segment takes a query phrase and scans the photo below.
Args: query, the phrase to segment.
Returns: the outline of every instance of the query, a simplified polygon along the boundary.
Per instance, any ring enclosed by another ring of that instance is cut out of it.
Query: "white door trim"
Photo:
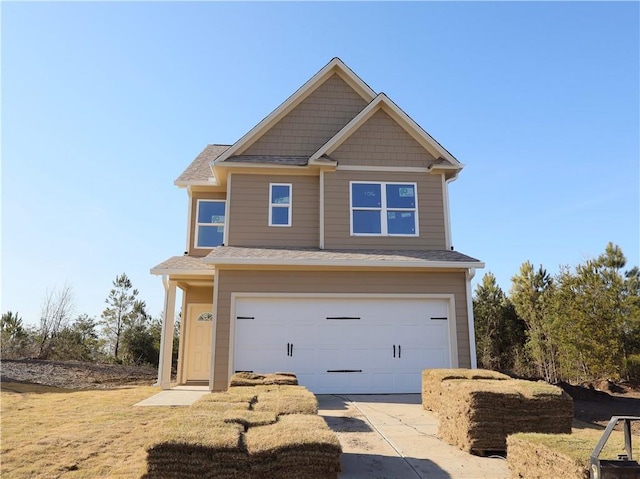
[[[403,293],[397,294],[389,293],[385,294],[365,293],[265,293],[243,292],[232,292],[231,296],[228,369],[228,382],[233,374],[234,370],[235,331],[236,319],[236,300],[244,298],[279,298],[312,299],[333,298],[342,299],[346,298],[361,299],[443,299],[448,300],[448,324],[450,356],[450,368],[458,368],[459,363],[458,356],[457,333],[455,307],[455,294],[451,293],[425,293],[419,294]]]

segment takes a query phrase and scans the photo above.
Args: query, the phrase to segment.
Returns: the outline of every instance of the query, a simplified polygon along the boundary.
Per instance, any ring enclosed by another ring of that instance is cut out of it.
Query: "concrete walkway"
[[[169,390],[163,390],[153,396],[152,396],[133,405],[135,406],[190,406],[204,395],[209,394],[209,390],[208,386],[177,386]]]
[[[506,460],[499,458],[481,458],[466,453],[441,441],[436,436],[438,416],[422,409],[420,394],[415,394],[401,395],[353,395],[341,396],[319,395],[319,413],[337,434],[343,448],[341,479],[381,479],[385,478],[422,479],[505,479],[509,477]]]

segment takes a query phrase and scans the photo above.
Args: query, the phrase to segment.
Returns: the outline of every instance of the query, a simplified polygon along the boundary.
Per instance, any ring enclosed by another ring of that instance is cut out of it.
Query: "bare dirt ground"
[[[151,385],[157,380],[157,370],[147,367],[110,364],[86,363],[74,361],[47,361],[26,359],[16,360],[2,359],[0,369],[0,378],[2,382],[13,382],[37,384],[67,389],[105,389],[130,385]]]
[[[636,386],[616,384],[608,381],[600,381],[575,386],[564,383],[558,384],[574,399],[574,419],[596,426],[605,427],[612,416],[640,416],[640,387]],[[633,432],[640,435],[640,423],[636,422],[632,424]]]
[[[157,371],[147,367],[86,363],[71,361],[47,361],[23,359],[24,360],[1,360],[1,381],[38,384],[68,389],[105,389],[130,385],[151,385],[156,381]],[[575,386],[564,383],[557,384],[574,398],[574,419],[599,427],[605,427],[612,415],[640,415],[640,387],[616,384],[606,381],[601,381],[582,385]],[[640,432],[640,424],[636,424],[635,429]]]

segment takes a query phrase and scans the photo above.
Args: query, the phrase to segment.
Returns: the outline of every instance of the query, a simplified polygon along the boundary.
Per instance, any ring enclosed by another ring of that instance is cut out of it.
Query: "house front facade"
[[[159,379],[162,388],[170,388],[172,344],[177,287],[182,290],[182,314],[177,381],[182,384],[207,383],[211,390],[225,390],[234,371],[294,372],[302,385],[317,393],[400,393],[420,391],[420,373],[424,368],[476,367],[470,280],[483,263],[452,249],[447,186],[464,167],[383,93],[377,94],[339,59],[334,58],[273,112],[232,145],[208,145],[174,182],[188,193],[187,248],[184,255],[171,257],[150,270],[162,278],[166,293]]]

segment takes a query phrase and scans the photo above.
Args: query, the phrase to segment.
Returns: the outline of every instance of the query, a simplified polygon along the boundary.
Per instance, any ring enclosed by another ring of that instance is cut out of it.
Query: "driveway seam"
[[[378,429],[364,412],[360,409],[355,401],[353,401],[348,397],[336,396],[352,405],[366,420],[369,424],[384,440],[402,459],[410,468],[415,474],[417,478],[422,479],[422,476],[407,459],[403,453]]]

